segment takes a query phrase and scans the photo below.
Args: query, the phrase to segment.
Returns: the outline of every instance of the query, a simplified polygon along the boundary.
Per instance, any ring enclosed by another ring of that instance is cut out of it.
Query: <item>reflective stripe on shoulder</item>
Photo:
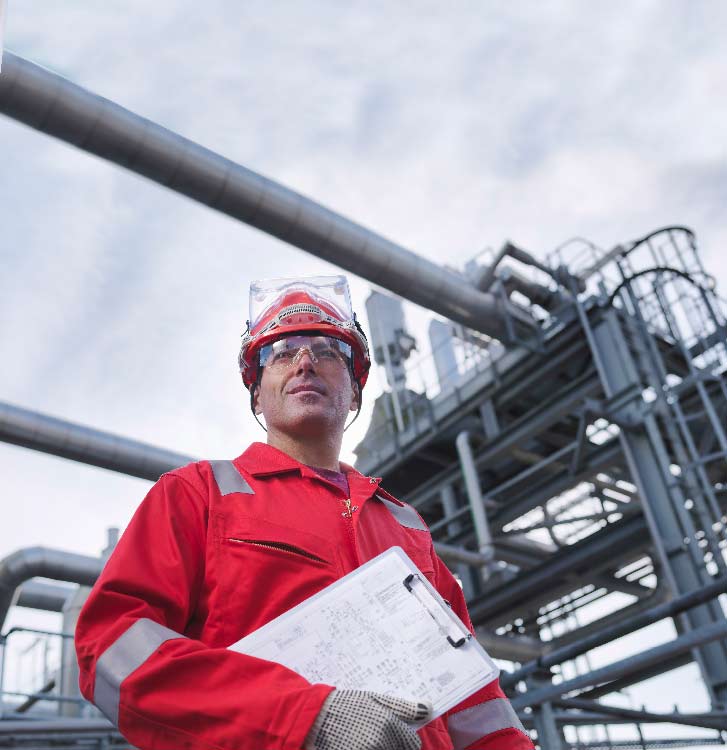
[[[427,531],[428,529],[421,519],[418,514],[411,506],[405,505],[399,505],[389,499],[377,494],[376,498],[383,502],[385,506],[402,526],[414,529]]]
[[[254,492],[232,461],[222,460],[214,460],[209,462],[219,490],[222,495],[227,495],[233,493],[255,494]]]
[[[128,676],[145,662],[163,643],[172,639],[186,637],[149,619],[143,618],[138,620],[130,627],[102,654],[97,663],[94,691],[94,703],[114,725],[118,726],[119,705],[121,684]]]
[[[529,737],[508,699],[496,698],[461,711],[447,717],[448,730],[454,746],[454,750],[463,750],[479,739],[500,730],[511,728],[521,731],[525,736]]]

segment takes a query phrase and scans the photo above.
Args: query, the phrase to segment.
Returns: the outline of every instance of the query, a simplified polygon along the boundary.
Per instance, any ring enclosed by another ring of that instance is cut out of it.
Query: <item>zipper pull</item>
[[[343,501],[346,506],[346,510],[341,515],[346,518],[352,518],[352,513],[358,510],[358,506],[351,506],[351,500],[348,498]]]

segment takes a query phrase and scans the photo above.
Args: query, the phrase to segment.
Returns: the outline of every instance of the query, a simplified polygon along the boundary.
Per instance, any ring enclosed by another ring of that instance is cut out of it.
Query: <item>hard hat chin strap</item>
[[[351,373],[353,382],[356,384],[357,394],[357,408],[356,413],[354,417],[349,424],[344,427],[344,432],[349,429],[359,416],[361,411],[362,403],[362,387],[359,379],[357,379],[353,376],[353,372],[351,367]]]
[[[254,417],[257,422],[262,429],[267,433],[267,428],[262,423],[259,419],[255,410],[254,401],[256,392],[259,387],[259,381],[260,377],[258,374],[258,379],[250,388],[250,407]]]

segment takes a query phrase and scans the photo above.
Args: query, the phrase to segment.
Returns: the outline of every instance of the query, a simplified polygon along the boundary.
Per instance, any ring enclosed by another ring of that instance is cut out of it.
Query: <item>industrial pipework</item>
[[[0,401],[0,441],[6,442],[148,480],[155,481],[164,473],[197,460],[192,457],[120,436],[35,412]]]
[[[91,586],[101,573],[105,561],[101,559],[43,547],[35,547],[18,550],[0,561],[0,631],[10,607],[13,603],[16,589],[23,583],[37,576],[84,585]]]
[[[295,192],[71,82],[27,60],[6,51],[0,85],[0,111],[10,117],[143,176],[302,249],[362,277],[409,300],[468,327],[506,341],[531,334],[538,326],[528,313],[505,298],[480,291],[455,272],[434,263]]]

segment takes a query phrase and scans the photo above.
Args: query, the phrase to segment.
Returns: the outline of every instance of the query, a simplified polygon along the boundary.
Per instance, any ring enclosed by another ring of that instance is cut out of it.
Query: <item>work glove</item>
[[[425,702],[414,702],[367,691],[351,690],[334,690],[325,701],[306,739],[305,750],[421,750],[421,741],[414,728],[408,724],[425,722],[431,715],[431,705]]]

